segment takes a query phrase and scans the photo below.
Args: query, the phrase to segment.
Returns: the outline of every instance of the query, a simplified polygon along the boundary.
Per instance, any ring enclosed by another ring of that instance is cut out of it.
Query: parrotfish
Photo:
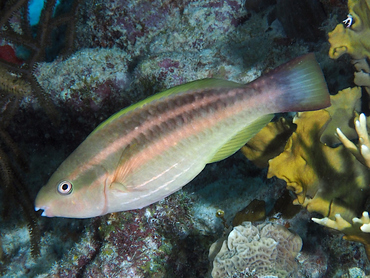
[[[181,189],[202,171],[206,164],[227,158],[238,150],[273,118],[274,113],[315,110],[330,106],[328,89],[320,67],[312,53],[289,61],[248,84],[241,84],[229,81],[210,78],[191,82],[174,87],[150,97],[116,113],[98,126],[58,168],[38,194],[35,203],[35,210],[43,209],[43,216],[54,217],[89,218],[115,212],[137,209],[150,205]]]

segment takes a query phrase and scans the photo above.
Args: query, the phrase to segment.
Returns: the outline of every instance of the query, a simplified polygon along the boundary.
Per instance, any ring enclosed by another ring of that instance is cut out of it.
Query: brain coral
[[[213,269],[211,274],[213,278],[224,277],[238,277],[242,275],[252,275],[259,277],[269,275],[273,275],[277,277],[292,277],[296,274],[297,264],[295,258],[302,246],[302,240],[298,235],[294,234],[284,227],[280,225],[270,223],[268,224],[262,224],[256,227],[249,222],[243,222],[242,225],[234,227],[226,240],[224,240],[220,250],[213,260]],[[217,242],[211,246],[210,252],[211,254]]]

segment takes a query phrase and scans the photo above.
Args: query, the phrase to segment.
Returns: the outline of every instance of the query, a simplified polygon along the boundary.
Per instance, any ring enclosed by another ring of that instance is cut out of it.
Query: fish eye
[[[63,181],[59,183],[57,189],[60,194],[65,195],[70,194],[72,192],[73,186],[71,182],[67,181]]]

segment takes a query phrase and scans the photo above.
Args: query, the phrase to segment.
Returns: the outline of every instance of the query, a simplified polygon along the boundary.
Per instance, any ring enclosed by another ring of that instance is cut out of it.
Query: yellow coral
[[[370,58],[370,0],[349,0],[348,3],[349,12],[346,25],[341,24],[337,25],[333,31],[328,33],[330,46],[329,55],[331,58],[336,59],[346,53],[351,56],[356,69],[354,81],[356,85],[365,87],[366,91],[370,94],[370,68],[366,61]]]
[[[321,225],[341,231],[345,234],[344,238],[345,240],[361,242],[365,248],[368,259],[370,260],[370,220],[368,212],[364,211],[361,218],[356,217],[352,219],[352,224],[344,219],[340,214],[336,214],[334,220],[327,217],[322,219],[312,218],[313,221]],[[359,138],[359,145],[357,146],[346,137],[338,127],[337,131],[338,137],[343,144],[354,156],[360,162],[370,168],[370,140],[367,128],[366,118],[364,114],[359,115],[361,116],[355,118],[355,128]],[[364,197],[366,197],[366,192],[364,192]]]
[[[352,224],[344,219],[342,218],[340,214],[335,215],[335,220],[332,220],[326,217],[322,219],[312,218],[313,221],[319,224],[342,232],[345,234],[343,238],[346,240],[359,242],[364,244],[365,250],[368,258],[370,259],[370,236],[369,232],[370,232],[369,226],[370,220],[368,212],[364,211],[361,218],[356,218],[356,217],[352,219]]]
[[[354,74],[354,83],[359,86],[364,86],[368,94],[370,95],[370,66],[367,61],[368,60],[364,58],[364,59],[357,60],[353,60],[352,62],[356,68],[356,72]]]
[[[361,97],[361,87],[355,87],[353,88],[347,88],[341,91],[336,95],[331,96],[331,106],[325,109],[329,114],[331,119],[326,126],[320,138],[321,142],[330,146],[334,146],[340,143],[339,139],[335,136],[333,136],[336,132],[336,128],[340,128],[347,137],[352,140],[357,138],[357,134],[354,129],[353,121],[361,107],[360,103]]]
[[[278,155],[284,150],[284,146],[287,140],[295,129],[295,126],[284,118],[279,118],[279,120],[275,122],[271,122],[266,126],[243,146],[241,149],[242,153],[257,166],[263,168],[268,166],[268,160]]]
[[[342,24],[337,25],[335,29],[331,32],[329,32],[329,42],[331,45],[329,52],[329,56],[335,60],[344,54],[347,53],[355,59],[360,59],[370,57],[370,39],[369,41],[370,33],[370,0],[348,0],[349,16],[353,18],[352,24],[345,26]]]
[[[370,168],[370,140],[369,135],[367,131],[367,126],[365,114],[361,114],[355,121],[355,125],[356,131],[358,135],[359,141],[359,145],[358,147],[347,138],[339,128],[337,130],[338,136],[341,141],[346,148],[355,156],[358,161],[369,168]]]
[[[305,207],[310,211],[318,212],[327,217],[332,218],[339,212],[344,219],[351,219],[357,215],[361,210],[366,197],[369,192],[369,187],[370,177],[368,169],[354,158],[349,151],[341,145],[337,148],[333,148],[321,143],[320,138],[330,119],[330,114],[336,114],[335,109],[342,109],[338,98],[343,97],[345,100],[351,94],[351,90],[344,90],[339,93],[330,109],[331,113],[325,110],[310,112],[299,113],[293,122],[297,125],[297,129],[290,137],[283,153],[269,161],[269,166],[268,177],[276,176],[281,179],[287,181],[287,188],[291,190],[297,195],[296,204],[300,204]],[[342,118],[343,122],[351,120]]]

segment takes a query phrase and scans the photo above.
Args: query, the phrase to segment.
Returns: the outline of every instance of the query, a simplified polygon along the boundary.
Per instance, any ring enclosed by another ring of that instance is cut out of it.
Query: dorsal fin
[[[269,123],[274,116],[274,114],[269,114],[261,117],[256,120],[250,124],[238,133],[230,140],[226,144],[221,147],[208,163],[216,162],[224,159],[230,156],[236,152],[256,134],[265,126]]]

